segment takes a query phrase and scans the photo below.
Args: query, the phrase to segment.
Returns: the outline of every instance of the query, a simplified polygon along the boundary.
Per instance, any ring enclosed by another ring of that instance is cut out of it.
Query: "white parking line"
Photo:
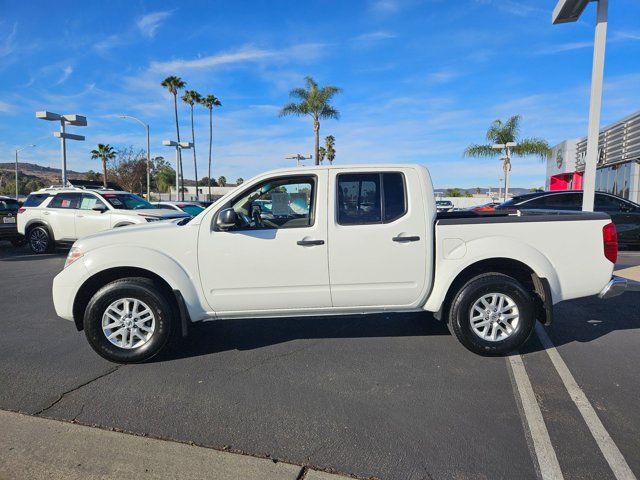
[[[620,451],[606,430],[586,396],[577,383],[546,332],[540,323],[536,323],[536,332],[540,340],[553,364],[573,401],[577,407],[614,474],[618,480],[637,480]]]
[[[515,354],[508,357],[516,384],[526,422],[533,444],[534,449],[538,464],[539,470],[542,480],[557,480],[564,479],[542,415],[538,404],[529,378],[526,372],[522,359],[520,355]]]

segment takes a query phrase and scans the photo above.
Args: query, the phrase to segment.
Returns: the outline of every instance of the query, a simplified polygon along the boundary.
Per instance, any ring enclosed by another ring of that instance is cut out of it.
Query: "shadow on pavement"
[[[417,313],[314,317],[222,320],[191,324],[188,338],[174,341],[162,354],[152,361],[157,362],[199,356],[229,350],[248,350],[300,339],[395,337],[450,335],[446,325],[432,318],[429,313]]]

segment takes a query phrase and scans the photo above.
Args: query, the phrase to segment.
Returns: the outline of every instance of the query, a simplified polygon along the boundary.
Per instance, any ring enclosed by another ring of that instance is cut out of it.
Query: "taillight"
[[[618,248],[617,231],[615,225],[612,223],[607,223],[603,228],[603,234],[604,254],[607,259],[613,263],[616,263],[617,260]]]
[[[23,207],[20,207],[17,212],[18,214],[23,213],[27,210]]]

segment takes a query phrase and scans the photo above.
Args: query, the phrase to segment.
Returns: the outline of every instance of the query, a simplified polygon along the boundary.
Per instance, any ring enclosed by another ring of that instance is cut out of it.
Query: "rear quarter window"
[[[27,207],[36,207],[42,204],[49,196],[48,194],[30,194],[27,199],[22,206]]]

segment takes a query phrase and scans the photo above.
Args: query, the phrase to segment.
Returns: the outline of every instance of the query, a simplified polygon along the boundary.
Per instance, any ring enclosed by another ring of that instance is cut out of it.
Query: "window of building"
[[[405,183],[403,174],[396,172],[387,172],[385,173],[374,173],[340,174],[337,178],[337,203],[338,223],[342,225],[355,225],[385,223],[389,223],[403,216],[407,212]]]

